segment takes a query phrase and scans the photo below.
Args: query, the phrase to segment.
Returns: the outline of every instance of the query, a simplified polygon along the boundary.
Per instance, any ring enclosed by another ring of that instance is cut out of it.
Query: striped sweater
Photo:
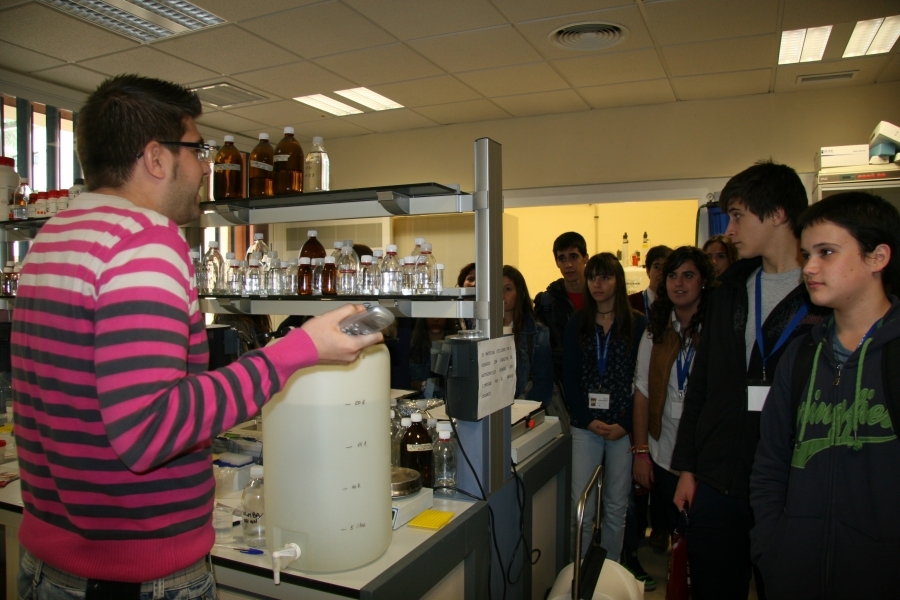
[[[210,441],[215,435],[251,417],[296,369],[317,363],[318,353],[307,333],[297,330],[269,348],[245,355],[228,367],[209,373],[207,339],[186,242],[175,222],[111,195],[83,194],[67,210],[45,224],[25,259],[18,288],[11,343],[16,435],[25,509],[18,539],[31,553],[48,564],[82,577],[122,581],[147,581],[162,577],[200,560],[210,549],[215,538],[211,523],[215,484],[211,469]]]

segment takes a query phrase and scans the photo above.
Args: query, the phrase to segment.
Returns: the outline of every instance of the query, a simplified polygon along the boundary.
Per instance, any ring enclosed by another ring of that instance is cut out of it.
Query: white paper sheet
[[[514,339],[511,335],[478,342],[478,357],[479,397],[477,417],[481,419],[513,403],[514,399],[516,382],[516,357]]]

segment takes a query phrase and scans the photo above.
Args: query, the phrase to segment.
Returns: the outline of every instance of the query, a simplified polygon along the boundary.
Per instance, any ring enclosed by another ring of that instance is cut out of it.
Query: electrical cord
[[[506,574],[507,581],[510,585],[514,585],[519,581],[524,571],[524,560],[514,580],[511,574],[513,566],[519,547],[523,545],[525,552],[525,556],[529,561],[531,565],[537,564],[541,557],[541,551],[538,549],[530,550],[525,534],[525,489],[524,484],[516,469],[515,463],[511,461],[511,467],[516,483],[516,488],[517,502],[520,510],[519,525],[519,537],[513,550],[509,565]]]

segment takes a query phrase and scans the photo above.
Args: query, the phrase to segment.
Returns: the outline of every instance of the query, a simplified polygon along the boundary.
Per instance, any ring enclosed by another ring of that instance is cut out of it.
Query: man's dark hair
[[[799,219],[795,227],[795,234],[799,237],[803,230],[820,223],[832,223],[846,230],[857,242],[862,253],[871,253],[880,243],[890,247],[891,255],[889,263],[882,271],[882,283],[887,294],[895,293],[900,287],[900,221],[900,214],[894,206],[881,197],[862,192],[845,192],[830,196],[810,206]]]
[[[558,252],[566,250],[570,248],[576,248],[580,252],[582,256],[587,256],[587,251],[586,242],[583,236],[579,233],[570,231],[559,235],[554,242],[553,247],[554,260]]]
[[[665,259],[673,252],[671,248],[663,245],[655,246],[649,249],[645,258],[645,269],[649,270],[654,262],[660,259]]]
[[[762,221],[780,208],[784,210],[786,218],[791,226],[795,226],[799,217],[808,206],[807,193],[796,171],[787,165],[778,164],[770,160],[758,162],[730,179],[720,193],[719,208],[726,214],[734,202],[739,201],[753,214]]]
[[[179,141],[185,132],[185,118],[197,118],[203,111],[197,95],[185,87],[165,81],[132,75],[120,75],[106,80],[91,94],[83,108],[78,112],[76,135],[78,156],[83,170],[86,186],[91,190],[106,187],[118,188],[125,184],[130,176],[137,157],[150,141]],[[173,146],[168,149],[175,153],[179,148]]]

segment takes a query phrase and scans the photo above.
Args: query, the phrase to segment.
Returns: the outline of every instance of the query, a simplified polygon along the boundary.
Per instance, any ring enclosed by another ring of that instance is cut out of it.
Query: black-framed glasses
[[[203,161],[208,159],[210,151],[210,146],[202,142],[192,142],[170,141],[159,141],[160,144],[190,148],[194,150],[198,160]],[[143,151],[138,154],[136,158],[141,158]]]

